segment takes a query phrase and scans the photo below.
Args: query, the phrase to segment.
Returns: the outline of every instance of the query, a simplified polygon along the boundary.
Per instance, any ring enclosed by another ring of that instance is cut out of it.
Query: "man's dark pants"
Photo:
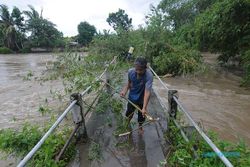
[[[127,107],[126,113],[126,117],[129,117],[127,118],[132,119],[134,112],[136,108],[131,104],[128,102]],[[145,119],[145,118],[139,110],[138,113],[138,122],[140,126],[144,123]],[[143,108],[143,104],[139,103],[133,103],[136,105],[141,109]]]

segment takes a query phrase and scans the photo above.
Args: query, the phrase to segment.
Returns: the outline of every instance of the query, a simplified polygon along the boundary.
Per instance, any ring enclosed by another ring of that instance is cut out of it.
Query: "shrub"
[[[10,49],[6,47],[0,47],[0,54],[9,54],[14,52]]]
[[[199,68],[201,61],[201,56],[199,52],[192,50],[188,50],[184,49],[184,50],[179,49],[178,51],[175,51],[161,52],[159,56],[153,58],[153,66],[157,73],[160,74],[164,74],[168,73],[176,75],[186,74],[194,72]]]
[[[35,145],[41,138],[44,133],[49,129],[46,128],[40,129],[36,126],[25,124],[22,129],[18,131],[10,129],[0,130],[0,149],[8,153],[13,153],[19,156],[25,156]],[[70,147],[66,151],[63,157],[64,158],[57,163],[54,159],[55,157],[63,146],[66,139],[69,136],[70,132],[67,128],[62,131],[58,132],[52,134],[45,142],[39,150],[28,163],[27,166],[35,166],[39,167],[48,166],[52,166],[57,167],[66,166],[69,161],[71,160],[73,155],[74,155],[75,151],[73,144],[70,144]]]
[[[30,53],[31,52],[31,48],[26,46],[26,47],[23,48],[18,52],[23,53]]]
[[[244,61],[243,66],[245,71],[245,75],[242,82],[242,85],[247,86],[247,85],[250,86],[250,50],[249,50],[244,53],[242,55],[243,63]]]

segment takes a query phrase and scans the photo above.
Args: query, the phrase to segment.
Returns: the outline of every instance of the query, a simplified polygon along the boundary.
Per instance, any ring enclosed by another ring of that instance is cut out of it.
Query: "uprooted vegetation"
[[[185,132],[189,139],[189,142],[186,142],[182,136],[180,131],[175,125],[172,119],[170,119],[169,124],[169,131],[165,135],[166,140],[169,142],[170,146],[169,152],[166,160],[161,163],[171,166],[203,166],[207,167],[214,166],[222,167],[225,166],[224,164],[217,155],[207,143],[202,138],[195,129],[190,129],[189,134]],[[250,166],[250,150],[246,143],[242,140],[236,143],[232,143],[224,140],[220,140],[216,133],[212,131],[209,131],[208,134],[209,137],[214,143],[222,152],[229,160],[234,166]],[[177,121],[180,122],[181,114],[177,114]]]

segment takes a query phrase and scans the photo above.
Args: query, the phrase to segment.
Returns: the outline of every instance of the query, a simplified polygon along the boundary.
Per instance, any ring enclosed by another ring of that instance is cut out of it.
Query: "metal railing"
[[[172,108],[173,110],[172,106],[176,107],[178,106],[179,108],[186,116],[191,123],[206,142],[212,149],[221,160],[227,167],[233,167],[233,165],[231,163],[224,155],[219,149],[211,140],[202,130],[193,119],[188,111],[186,110],[178,99],[176,95],[177,91],[176,90],[170,90],[166,85],[155,72],[149,65],[149,68],[156,77],[168,92],[168,96],[169,94],[169,92],[171,97],[168,97],[169,101],[169,103],[173,103],[175,104],[170,104],[170,107],[166,108],[166,107],[161,101],[160,103],[162,106],[163,107],[169,111],[170,116],[171,116]],[[185,136],[184,134],[184,139],[187,140],[186,134]],[[172,91],[172,93],[170,93],[170,91]]]
[[[18,167],[22,167],[26,165],[26,164],[32,157],[42,145],[49,136],[54,130],[61,122],[65,117],[68,113],[74,106],[77,102],[77,100],[73,100],[66,109],[51,127],[40,140],[32,149],[20,162],[17,166]],[[87,94],[92,87],[92,85],[96,82],[100,80],[107,71],[110,65],[114,63],[116,61],[116,57],[114,57],[114,58],[106,67],[102,74],[93,81],[90,85],[90,86],[85,89],[81,94],[83,96]]]

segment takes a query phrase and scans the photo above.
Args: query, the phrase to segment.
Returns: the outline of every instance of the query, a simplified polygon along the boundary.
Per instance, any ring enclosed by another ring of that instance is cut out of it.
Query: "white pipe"
[[[231,163],[224,155],[216,146],[211,140],[199,127],[192,118],[190,114],[186,111],[185,110],[182,105],[179,101],[175,96],[173,96],[174,100],[175,100],[179,107],[185,114],[188,118],[199,133],[203,138],[209,145],[214,151],[217,155],[224,163],[227,167],[233,167],[233,165]]]
[[[66,115],[74,105],[77,101],[75,99],[68,107],[64,112],[57,120],[52,126],[40,140],[33,148],[25,157],[18,165],[17,167],[23,167],[27,162],[27,161],[31,159],[31,158],[41,146],[48,137],[58,125],[64,118]]]
[[[166,85],[164,82],[163,84],[163,82],[160,78],[154,71],[151,67],[152,66],[148,66],[148,67],[157,78],[161,83],[164,87],[164,88],[168,90],[166,91],[169,91],[169,89]]]

